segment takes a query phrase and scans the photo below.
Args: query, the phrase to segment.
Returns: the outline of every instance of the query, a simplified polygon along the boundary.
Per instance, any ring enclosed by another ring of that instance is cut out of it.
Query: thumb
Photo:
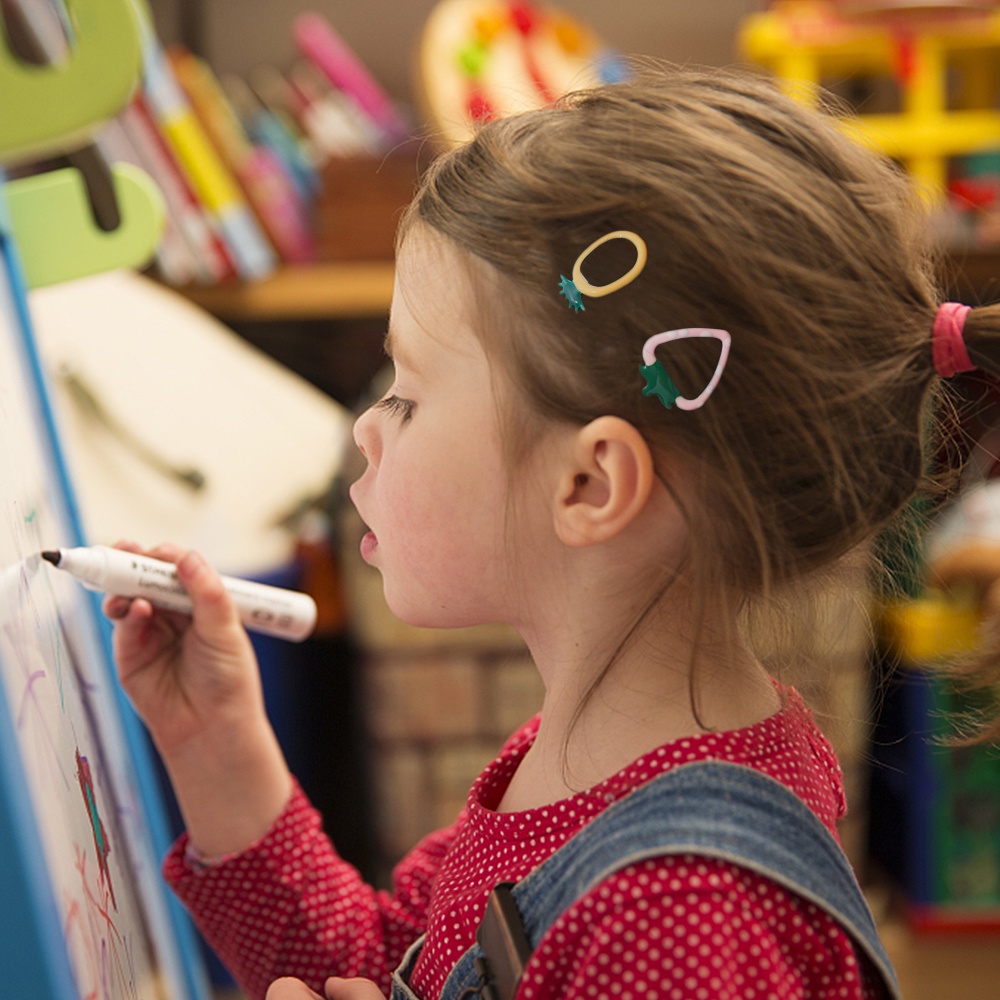
[[[198,552],[189,551],[176,564],[177,578],[187,592],[192,602],[192,616],[199,631],[207,640],[240,625],[237,610],[219,575]]]

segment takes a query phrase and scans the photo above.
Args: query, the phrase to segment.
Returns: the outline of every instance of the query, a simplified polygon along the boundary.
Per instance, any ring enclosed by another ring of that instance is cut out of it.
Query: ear
[[[654,476],[652,455],[644,438],[633,425],[618,417],[604,416],[594,420],[575,433],[566,455],[566,463],[559,476],[554,515],[557,535],[564,544],[576,547],[598,544],[615,536],[631,523],[645,506],[653,486]]]

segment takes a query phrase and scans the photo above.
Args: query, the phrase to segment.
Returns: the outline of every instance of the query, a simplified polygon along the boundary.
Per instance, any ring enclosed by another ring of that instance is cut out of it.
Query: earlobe
[[[630,524],[645,506],[653,486],[654,476],[652,455],[644,438],[634,426],[621,418],[606,416],[592,421],[575,434],[559,484],[554,515],[557,535],[565,545],[579,547],[601,543],[615,536]]]

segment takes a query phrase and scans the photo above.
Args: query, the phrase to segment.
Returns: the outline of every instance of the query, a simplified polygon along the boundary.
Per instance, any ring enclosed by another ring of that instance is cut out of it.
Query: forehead
[[[388,331],[385,341],[386,352],[399,363],[412,361],[415,368],[419,368],[417,355],[433,354],[444,351],[479,357],[484,352],[476,334],[476,320],[469,271],[460,251],[447,240],[423,226],[408,234],[397,255],[394,290]]]

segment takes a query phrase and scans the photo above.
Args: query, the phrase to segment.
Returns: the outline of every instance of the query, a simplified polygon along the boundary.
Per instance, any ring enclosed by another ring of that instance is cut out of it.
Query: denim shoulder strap
[[[794,793],[779,782],[748,767],[722,762],[706,762],[681,766],[662,775],[610,806],[518,884],[512,890],[531,944],[535,948],[549,927],[571,904],[617,870],[645,859],[683,853],[716,858],[758,873],[815,904],[842,925],[880,973],[890,997],[899,1000],[900,994],[893,968],[881,944],[873,918],[846,857],[823,823]],[[477,983],[472,961],[482,953],[476,945],[457,963],[442,992],[442,1000],[457,996],[468,986]]]

